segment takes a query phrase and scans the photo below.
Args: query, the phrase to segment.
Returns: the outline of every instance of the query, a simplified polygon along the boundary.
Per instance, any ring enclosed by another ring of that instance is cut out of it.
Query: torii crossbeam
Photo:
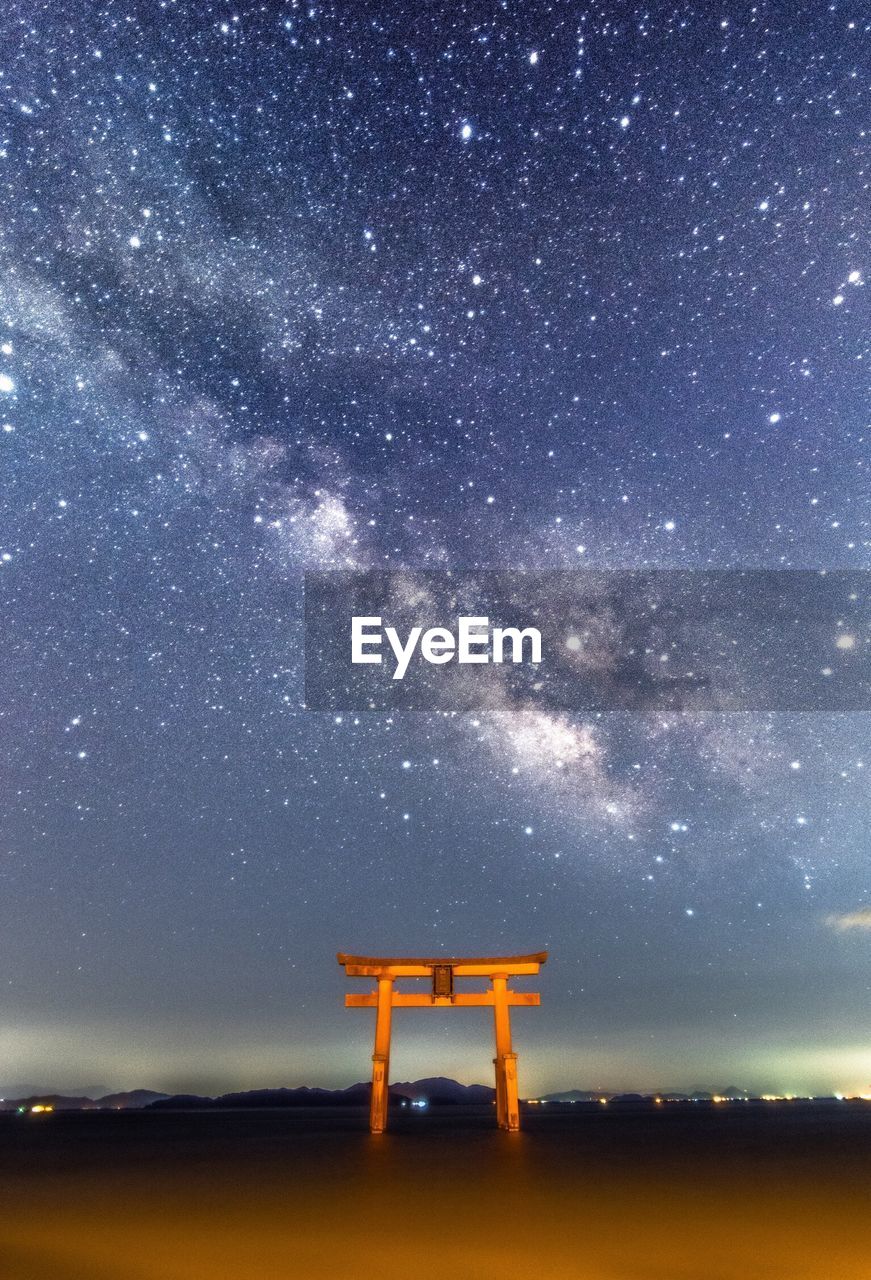
[[[549,954],[545,951],[529,955],[481,958],[429,958],[365,957],[338,953],[337,959],[349,977],[370,977],[376,979],[377,989],[363,994],[346,994],[346,1008],[375,1007],[376,1021],[370,1108],[370,1130],[381,1134],[387,1127],[389,1068],[392,1009],[404,1007],[492,1007],[494,1011],[496,1104],[498,1126],[514,1132],[520,1128],[517,1071],[517,1054],[512,1051],[509,1007],[514,1006],[536,1006],[540,1004],[539,993],[510,991],[507,984],[510,977],[536,975]],[[432,985],[430,992],[403,992],[393,989],[397,978],[430,978]],[[490,990],[476,992],[454,992],[454,978],[489,978]]]

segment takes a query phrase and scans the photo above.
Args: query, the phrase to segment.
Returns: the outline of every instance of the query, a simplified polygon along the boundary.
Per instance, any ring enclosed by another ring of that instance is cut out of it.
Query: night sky
[[[871,716],[855,715],[590,716],[510,707],[497,715],[309,713],[302,708],[302,572],[330,568],[871,568],[866,272],[868,235],[867,28],[860,4],[296,3],[10,3],[0,19],[0,466],[0,750],[0,1080],[40,1085],[218,1089],[301,1083],[350,1084],[369,1072],[371,1014],[344,1010],[336,952],[483,954],[549,949],[540,1009],[516,1014],[522,1089],[692,1087],[865,1091],[871,1087]],[[490,1020],[471,1011],[398,1014],[391,1074],[490,1080]]]

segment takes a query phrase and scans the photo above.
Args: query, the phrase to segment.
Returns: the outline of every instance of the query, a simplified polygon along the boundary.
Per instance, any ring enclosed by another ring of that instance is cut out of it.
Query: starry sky
[[[490,715],[319,713],[303,709],[302,574],[321,569],[869,568],[867,16],[857,4],[331,3],[9,0],[0,19],[0,591],[5,636],[0,657],[0,1077],[43,1085],[221,1089],[297,1083],[350,1084],[368,1073],[371,1016],[345,1009],[335,952],[489,954],[550,948],[540,1007],[515,1016],[522,1087],[726,1087],[858,1092],[871,1086],[871,744],[866,714],[595,715],[511,706]],[[472,1012],[406,1012],[397,1018],[392,1075],[489,1080],[490,1024]]]

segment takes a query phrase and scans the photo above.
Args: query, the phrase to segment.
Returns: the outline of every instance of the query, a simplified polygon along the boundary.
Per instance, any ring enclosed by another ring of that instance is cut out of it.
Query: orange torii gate
[[[507,985],[510,976],[536,975],[549,954],[545,951],[529,955],[489,958],[377,958],[338,954],[337,960],[350,977],[371,977],[377,980],[376,990],[363,994],[346,994],[345,1007],[375,1007],[376,1021],[370,1109],[370,1130],[381,1134],[387,1126],[389,1067],[392,1009],[404,1007],[493,1007],[496,1054],[494,1060],[496,1088],[497,1121],[501,1128],[516,1132],[520,1128],[517,1073],[517,1054],[512,1051],[509,1006],[536,1006],[540,1004],[540,994],[510,990]],[[491,982],[490,990],[478,992],[454,992],[454,978],[487,977]],[[394,980],[406,978],[431,978],[432,992],[401,992],[394,989]]]

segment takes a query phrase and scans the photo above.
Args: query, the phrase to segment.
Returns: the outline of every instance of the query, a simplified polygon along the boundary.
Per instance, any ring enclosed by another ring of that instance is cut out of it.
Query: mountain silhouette
[[[149,1104],[149,1109],[163,1110],[198,1108],[230,1109],[235,1108],[263,1108],[361,1106],[368,1105],[371,1087],[368,1082],[361,1082],[344,1089],[334,1090],[310,1087],[263,1089],[227,1093],[213,1098],[196,1095],[177,1095],[160,1098]],[[400,1106],[407,1102],[424,1101],[429,1105],[489,1105],[495,1097],[495,1089],[482,1085],[463,1085],[450,1078],[437,1077],[408,1082],[398,1082],[390,1086],[391,1105]]]

